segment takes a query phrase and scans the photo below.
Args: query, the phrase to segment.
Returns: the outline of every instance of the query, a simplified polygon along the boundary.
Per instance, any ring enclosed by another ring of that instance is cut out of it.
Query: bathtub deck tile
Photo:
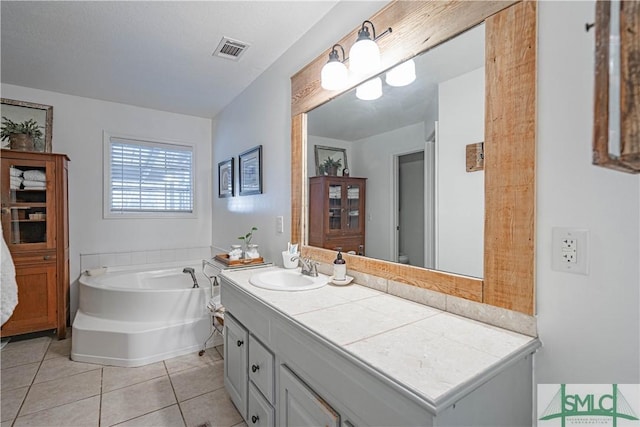
[[[167,376],[167,372],[162,361],[152,364],[139,367],[129,368],[107,366],[103,368],[102,392],[105,393],[118,389],[137,384],[156,378]]]

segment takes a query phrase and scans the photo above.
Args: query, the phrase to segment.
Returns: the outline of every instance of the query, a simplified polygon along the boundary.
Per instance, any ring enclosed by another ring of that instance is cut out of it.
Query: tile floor
[[[222,347],[209,348],[201,358],[195,353],[136,368],[121,368],[70,361],[71,338],[60,341],[51,336],[41,336],[25,340],[9,342],[1,351],[0,377],[1,427],[26,426],[59,427],[63,426],[130,427],[218,426],[223,427],[247,427],[224,390]]]

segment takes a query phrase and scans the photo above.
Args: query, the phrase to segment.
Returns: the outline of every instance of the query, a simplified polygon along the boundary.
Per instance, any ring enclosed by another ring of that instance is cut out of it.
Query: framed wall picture
[[[52,130],[53,110],[52,106],[39,104],[23,101],[1,98],[0,111],[2,125],[2,138],[1,147],[3,148],[23,151],[52,152]],[[19,130],[26,128],[32,137],[26,141]]]
[[[315,145],[315,154],[316,176],[325,175],[342,176],[347,175],[343,172],[348,169],[346,149]]]
[[[239,195],[243,196],[245,195],[262,194],[262,145],[260,145],[244,152],[239,155],[239,183],[240,187],[239,191]]]
[[[219,185],[218,198],[234,197],[234,158],[232,158],[218,163],[218,181]]]

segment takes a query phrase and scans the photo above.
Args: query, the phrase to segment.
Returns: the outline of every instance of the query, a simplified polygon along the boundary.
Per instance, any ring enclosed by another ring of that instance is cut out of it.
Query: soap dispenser
[[[333,279],[335,280],[342,281],[346,280],[346,261],[342,258],[342,254],[340,250],[339,250],[336,258],[333,264]]]

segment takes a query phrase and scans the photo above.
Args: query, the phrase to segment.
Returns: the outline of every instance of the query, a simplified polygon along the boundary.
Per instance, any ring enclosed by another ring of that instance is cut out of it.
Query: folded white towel
[[[28,170],[23,172],[23,176],[25,180],[38,181],[46,181],[46,176],[44,172],[40,170]]]
[[[43,189],[46,188],[46,182],[38,181],[24,180],[22,183],[25,188],[39,189]]]
[[[18,177],[22,176],[23,172],[23,171],[14,167],[10,167],[10,176],[14,177]]]
[[[12,315],[14,310],[18,303],[18,294],[17,283],[15,277],[15,267],[7,245],[2,234],[2,229],[0,226],[0,238],[1,242],[0,263],[1,267],[0,272],[0,324],[4,324]]]
[[[20,189],[22,184],[23,180],[21,177],[11,176],[10,179],[10,189],[15,190]]]

